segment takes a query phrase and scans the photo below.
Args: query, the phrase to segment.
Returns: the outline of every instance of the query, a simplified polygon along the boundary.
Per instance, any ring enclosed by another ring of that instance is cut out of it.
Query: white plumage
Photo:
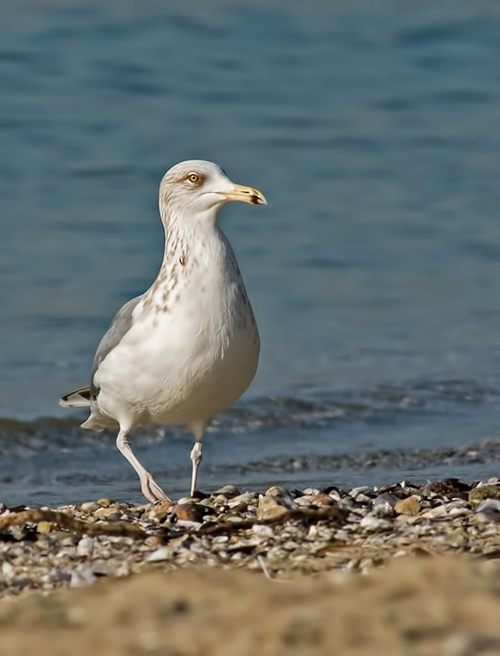
[[[147,292],[123,305],[100,343],[95,356],[91,385],[63,397],[61,404],[67,406],[90,405],[92,414],[82,426],[97,430],[118,426],[117,446],[138,473],[143,494],[151,502],[169,499],[151,475],[139,462],[131,450],[128,435],[134,428],[151,425],[185,425],[194,433],[195,443],[191,452],[192,467],[191,490],[193,495],[202,451],[202,436],[207,424],[214,415],[232,405],[250,385],[257,368],[260,344],[256,322],[231,245],[218,226],[218,215],[223,205],[232,200],[260,204],[266,204],[264,196],[257,190],[232,183],[217,165],[207,161],[191,160],[176,165],[165,174],[160,185],[159,202],[160,214],[165,230],[165,253],[158,276]]]

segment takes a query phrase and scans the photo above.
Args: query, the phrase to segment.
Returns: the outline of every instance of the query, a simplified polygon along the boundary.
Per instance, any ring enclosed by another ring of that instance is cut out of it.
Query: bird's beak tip
[[[251,196],[250,203],[258,205],[267,205],[267,201],[263,194],[260,191],[258,195]]]
[[[259,205],[266,205],[267,201],[264,195],[258,190],[254,188],[235,184],[233,188],[229,191],[223,192],[219,192],[229,200],[245,202],[250,204]]]

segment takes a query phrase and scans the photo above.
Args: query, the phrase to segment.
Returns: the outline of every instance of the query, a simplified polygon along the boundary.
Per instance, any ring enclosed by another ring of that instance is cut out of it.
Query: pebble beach
[[[279,487],[248,493],[228,484],[213,494],[158,504],[135,505],[104,499],[56,508],[2,507],[0,518],[0,546],[2,550],[0,619],[9,639],[2,643],[4,654],[22,653],[37,635],[51,637],[45,653],[91,654],[97,643],[110,654],[254,654],[258,643],[265,654],[323,654],[374,654],[406,653],[413,654],[496,654],[500,645],[500,628],[487,618],[500,611],[498,595],[500,524],[500,482],[496,479],[474,484],[449,479],[416,487],[403,483],[384,487],[286,489]],[[101,606],[107,618],[106,632],[96,628],[102,621]]]

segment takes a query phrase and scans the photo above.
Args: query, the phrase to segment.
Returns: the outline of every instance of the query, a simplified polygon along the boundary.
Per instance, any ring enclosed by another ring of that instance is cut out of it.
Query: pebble
[[[335,505],[334,499],[329,495],[323,492],[319,492],[313,496],[311,501],[313,505],[319,507],[323,507]]]
[[[234,497],[228,500],[227,504],[229,508],[236,510],[242,510],[246,509],[251,502],[255,500],[255,494],[247,492]]]
[[[170,559],[171,555],[171,550],[167,547],[162,547],[149,554],[146,558],[146,562],[157,562],[164,561]]]
[[[71,572],[71,578],[69,583],[70,587],[83,587],[91,584],[95,582],[96,578],[93,572],[91,567],[83,565],[79,565]]]
[[[309,495],[304,495],[294,500],[295,506],[302,507],[310,507],[312,504],[313,500],[313,496]]]
[[[149,547],[158,547],[161,543],[161,537],[157,535],[149,535],[145,540],[145,545]]]
[[[156,523],[160,523],[166,520],[172,509],[175,505],[172,501],[168,500],[161,503],[153,505],[147,514],[148,519]]]
[[[1,569],[3,576],[7,579],[11,579],[13,576],[15,570],[12,564],[6,561],[5,560],[2,564]]]
[[[394,511],[399,514],[408,515],[418,515],[421,509],[421,503],[419,497],[412,495],[404,499],[399,500],[394,506]]]
[[[201,526],[201,522],[192,521],[188,520],[179,520],[176,522],[176,526],[180,528],[192,531],[194,531],[200,528]]]
[[[353,499],[354,498],[361,494],[365,494],[366,496],[366,493],[371,491],[369,487],[367,486],[361,486],[359,487],[353,488],[349,493],[349,497],[350,495]]]
[[[97,503],[96,502],[88,501],[90,502],[85,502],[80,505],[80,510],[84,513],[91,513],[95,512],[98,508],[99,507]]]
[[[441,505],[437,506],[426,511],[421,514],[421,518],[430,519],[437,519],[445,517],[448,513],[449,509],[446,503]]]
[[[226,499],[230,499],[238,496],[241,494],[239,490],[236,486],[232,485],[226,485],[216,491],[215,494],[220,495],[226,498]]]
[[[500,485],[495,485],[488,484],[484,485],[480,485],[473,489],[469,493],[469,502],[474,506],[479,504],[486,499],[496,499],[500,498]]]
[[[102,506],[93,513],[94,517],[101,519],[108,519],[117,513],[119,509],[119,504],[111,504],[107,506]],[[116,521],[119,517],[119,516],[113,519]]]
[[[84,536],[79,542],[77,546],[77,554],[80,556],[91,556],[94,550],[94,539],[88,536]]]
[[[63,528],[49,518],[36,522],[4,528],[5,538],[0,544],[2,585],[0,596],[16,596],[25,588],[38,588],[46,592],[58,587],[91,585],[98,577],[123,577],[148,567],[189,567],[193,565],[247,568],[263,573],[257,556],[263,558],[273,578],[288,577],[292,571],[317,573],[323,569],[369,571],[399,554],[452,551],[487,558],[498,550],[500,501],[498,480],[472,487],[453,478],[420,487],[403,483],[377,488],[362,486],[347,491],[336,488],[293,490],[272,486],[265,493],[245,492],[233,486],[224,486],[211,495],[199,493],[195,499],[186,498],[176,503],[131,505],[103,499],[57,509],[105,531],[108,524],[118,529],[114,534],[83,535]],[[139,526],[146,538],[119,535],[121,526]],[[27,509],[3,507],[3,518],[10,518]]]
[[[183,521],[200,523],[209,510],[206,506],[196,503],[187,502],[173,505],[171,509],[171,515],[179,521]]]
[[[272,520],[277,519],[289,513],[288,507],[282,503],[277,497],[269,496],[266,494],[260,496],[257,511],[257,520]]]
[[[475,513],[475,521],[480,523],[487,522],[491,522],[500,523],[500,500],[488,498],[484,501],[476,508]]]
[[[392,529],[392,523],[385,519],[379,518],[371,513],[366,515],[360,522],[360,526],[365,529],[371,531],[384,531]]]
[[[276,486],[273,486],[266,491],[264,496],[269,498],[273,498],[279,503],[287,507],[288,508],[292,508],[296,506],[294,499],[290,491],[284,488]]]

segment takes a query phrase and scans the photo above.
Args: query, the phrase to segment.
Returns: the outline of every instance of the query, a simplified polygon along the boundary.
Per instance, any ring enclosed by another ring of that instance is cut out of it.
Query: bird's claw
[[[172,501],[164,492],[161,488],[154,480],[152,476],[148,473],[141,481],[141,488],[142,492],[146,498],[150,503],[154,503],[168,501]]]

